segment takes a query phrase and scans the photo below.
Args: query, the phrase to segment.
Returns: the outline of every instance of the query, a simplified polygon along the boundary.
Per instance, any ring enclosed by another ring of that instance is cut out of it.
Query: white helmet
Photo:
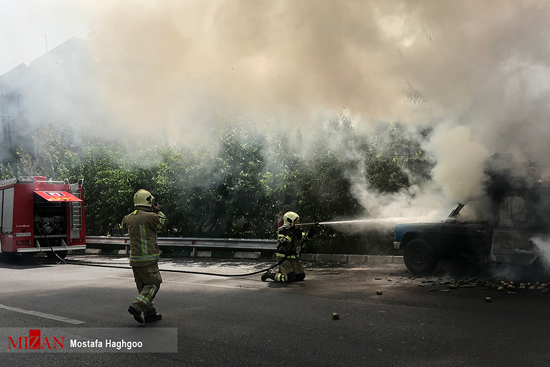
[[[286,212],[283,217],[284,225],[285,227],[290,228],[294,227],[295,225],[299,223],[299,220],[300,218],[298,214],[294,212],[290,211],[288,212]]]
[[[154,198],[150,192],[146,190],[143,189],[139,189],[134,196],[134,206],[143,206],[152,207],[154,200]]]

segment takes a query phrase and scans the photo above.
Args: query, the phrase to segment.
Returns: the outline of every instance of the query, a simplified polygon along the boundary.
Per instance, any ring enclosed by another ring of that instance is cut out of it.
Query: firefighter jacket
[[[285,228],[284,226],[278,229],[277,248],[278,256],[283,255],[290,258],[294,258],[297,253],[297,248],[301,241],[303,236],[301,229],[296,227],[292,228]]]
[[[158,262],[159,258],[159,249],[157,243],[157,231],[163,230],[167,225],[167,218],[161,211],[155,212],[152,208],[141,206],[137,206],[134,211],[123,218],[122,224],[123,228],[128,230],[130,241],[130,265],[133,267],[142,267],[151,265]]]

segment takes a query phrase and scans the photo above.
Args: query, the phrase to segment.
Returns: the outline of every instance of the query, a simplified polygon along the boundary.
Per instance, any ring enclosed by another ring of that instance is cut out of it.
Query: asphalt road
[[[177,328],[177,353],[10,353],[6,340],[0,340],[0,366],[7,366],[287,366],[550,366],[549,328],[550,324],[550,293],[535,291],[498,292],[481,287],[450,289],[443,283],[456,276],[440,270],[434,277],[412,277],[402,265],[384,265],[356,268],[308,266],[306,281],[289,285],[262,282],[258,276],[222,277],[164,271],[164,282],[156,299],[157,308],[163,315],[163,320],[154,324],[139,325],[126,310],[136,293],[131,270],[107,267],[81,266],[34,261],[29,263],[0,263],[0,329],[13,328],[52,330],[65,328]],[[161,262],[161,269],[237,274],[255,271],[270,266],[269,262],[206,259],[202,260],[180,259]],[[92,257],[96,260],[122,267],[127,263],[125,259]],[[339,313],[339,320],[333,320],[333,312]]]

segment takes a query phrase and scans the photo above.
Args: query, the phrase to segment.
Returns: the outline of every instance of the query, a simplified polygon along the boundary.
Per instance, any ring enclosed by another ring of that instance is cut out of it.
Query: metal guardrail
[[[235,250],[276,251],[276,240],[256,239],[231,239],[209,238],[187,238],[165,237],[157,237],[157,243],[159,247],[177,247],[190,248],[194,250],[197,248],[217,248]],[[86,236],[86,245],[100,246],[117,245],[115,246],[129,247],[129,237],[99,236]]]

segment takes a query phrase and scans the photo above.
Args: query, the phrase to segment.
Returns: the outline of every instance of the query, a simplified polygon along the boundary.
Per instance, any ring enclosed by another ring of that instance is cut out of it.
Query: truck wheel
[[[438,261],[435,256],[431,247],[423,239],[414,239],[405,244],[404,261],[407,268],[414,274],[430,274],[434,270],[437,265]]]

